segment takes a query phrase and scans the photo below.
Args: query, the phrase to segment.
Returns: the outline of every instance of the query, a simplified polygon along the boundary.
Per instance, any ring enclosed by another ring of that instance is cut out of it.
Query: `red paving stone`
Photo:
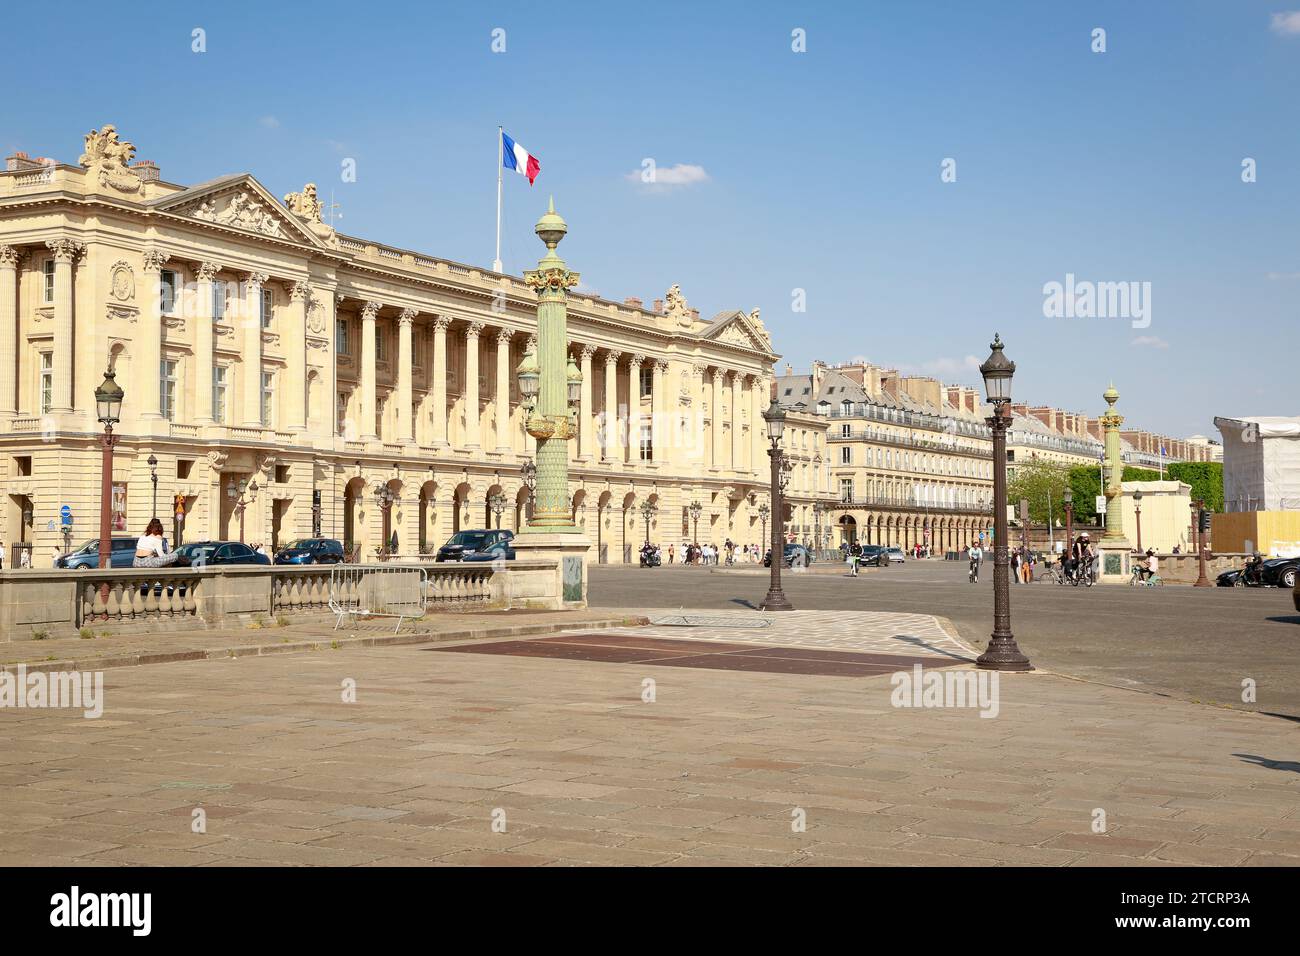
[[[929,668],[949,667],[968,662],[951,657],[935,655],[916,655],[910,656],[830,651],[790,647],[772,647],[616,634],[580,634],[526,640],[431,648],[432,652],[485,654],[607,663],[639,664],[734,671],[850,677],[868,677],[886,674],[918,664]]]

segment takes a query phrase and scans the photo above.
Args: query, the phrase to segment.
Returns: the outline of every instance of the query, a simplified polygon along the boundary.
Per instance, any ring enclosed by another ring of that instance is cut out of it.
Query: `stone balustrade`
[[[180,628],[238,627],[284,615],[294,618],[329,613],[332,566],[274,566],[94,570],[32,569],[0,571],[0,642],[70,635],[83,627],[119,626],[146,631],[174,631]],[[562,600],[559,558],[535,557],[503,563],[418,563],[427,576],[424,598],[428,613],[442,611],[522,608],[547,609],[576,606]]]

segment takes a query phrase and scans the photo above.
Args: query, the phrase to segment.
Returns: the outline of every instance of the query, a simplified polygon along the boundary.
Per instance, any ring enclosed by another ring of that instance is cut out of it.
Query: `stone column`
[[[291,303],[287,322],[282,322],[282,346],[286,360],[285,377],[287,381],[278,389],[284,397],[282,407],[285,413],[284,429],[299,432],[306,431],[306,393],[307,387],[306,332],[311,293],[309,286],[304,280],[293,284],[290,290]]]
[[[414,442],[412,411],[412,378],[413,356],[412,342],[413,322],[418,313],[415,309],[405,308],[398,316],[398,333],[397,378],[395,399],[397,406],[397,442],[410,445]]]
[[[485,323],[474,321],[467,326],[465,339],[466,345],[466,380],[463,392],[466,428],[465,437],[465,448],[477,450],[480,446],[479,370],[479,339]]]
[[[766,457],[765,452],[767,444],[766,433],[766,424],[762,416],[767,407],[769,398],[766,380],[761,376],[755,376],[751,383],[751,440],[749,444],[749,472],[759,472]]]
[[[358,382],[360,390],[360,401],[358,411],[360,422],[359,434],[362,441],[378,441],[379,437],[376,424],[376,384],[377,380],[376,357],[376,319],[378,311],[382,308],[382,303],[375,301],[367,301],[362,310],[362,334],[361,363],[358,372]]]
[[[495,400],[496,436],[496,452],[508,455],[512,450],[510,430],[510,407],[509,398],[510,376],[510,343],[514,330],[503,328],[497,331]]]
[[[631,462],[640,461],[640,436],[642,421],[640,387],[640,371],[645,358],[642,354],[636,353],[629,358],[628,392],[629,398],[627,428],[627,450],[626,461]]]
[[[596,351],[595,345],[582,345],[580,351],[580,368],[582,379],[580,394],[579,421],[579,458],[583,461],[590,461],[594,458],[595,426],[593,404],[593,378],[592,359]]]
[[[16,375],[18,355],[16,332],[17,324],[17,267],[19,255],[15,247],[0,244],[0,416],[13,417],[17,412]]]
[[[160,372],[162,328],[160,275],[162,267],[168,261],[169,255],[148,249],[143,256],[143,281],[141,287],[141,305],[139,343],[137,351],[137,369],[143,382],[155,382]],[[161,418],[160,388],[146,388],[139,405],[141,418],[157,420]],[[0,343],[0,355],[8,355],[4,347]]]
[[[731,376],[731,468],[733,472],[741,472],[745,467],[745,457],[743,453],[743,438],[742,399],[743,375],[739,372],[733,372]]]
[[[447,357],[446,334],[451,321],[448,316],[440,315],[434,319],[433,358],[431,392],[432,390],[433,444],[434,448],[444,448],[448,446],[447,433]]]
[[[212,262],[202,262],[196,271],[197,295],[193,318],[194,324],[194,380],[188,388],[195,400],[193,421],[200,424],[211,423],[213,419],[212,394],[214,324],[215,318],[212,313],[213,281],[221,266]]]
[[[617,383],[618,363],[621,357],[621,352],[609,350],[605,355],[604,404],[604,416],[602,460],[607,462],[615,459],[614,451],[617,447],[619,439],[617,400]]]
[[[664,400],[665,374],[669,364],[663,359],[655,359],[653,369],[651,419],[652,459],[657,462],[668,460],[667,450],[661,446],[668,431],[664,426],[665,411],[666,405]]]
[[[73,261],[85,249],[82,243],[69,239],[48,240],[46,245],[54,254],[55,262],[54,318],[53,341],[53,389],[51,412],[70,412],[74,406],[72,393],[73,365]]]
[[[710,411],[711,423],[711,445],[712,451],[711,470],[720,470],[723,456],[722,427],[722,388],[725,372],[719,368],[714,368],[712,375],[712,390]]]
[[[243,352],[244,375],[243,420],[248,427],[262,427],[261,413],[262,335],[260,308],[263,287],[269,276],[263,273],[248,273],[245,278],[246,287],[245,296],[246,305]],[[233,413],[230,421],[238,420]]]

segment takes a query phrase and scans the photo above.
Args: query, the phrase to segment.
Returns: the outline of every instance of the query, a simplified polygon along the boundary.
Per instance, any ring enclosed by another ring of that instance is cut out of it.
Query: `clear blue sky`
[[[1213,414],[1298,414],[1300,230],[1300,17],[1274,27],[1272,17],[1300,0],[1171,0],[1167,2],[687,3],[210,3],[171,3],[127,16],[110,3],[20,4],[9,11],[0,51],[13,92],[0,103],[0,147],[75,162],[85,131],[110,121],[175,183],[250,170],[278,196],[311,180],[342,204],[344,231],[454,259],[489,265],[494,243],[496,125],[540,158],[543,173],[532,190],[519,176],[506,178],[505,268],[518,273],[542,251],[530,228],[551,192],[572,230],[561,250],[589,287],[608,298],[656,298],[674,281],[703,313],[760,306],[780,352],[797,368],[858,357],[973,384],[994,329],[1018,364],[1016,397],[1098,414],[1111,377],[1132,424],[1180,435],[1214,432]],[[1136,331],[1126,319],[1045,319],[1042,286],[1069,273],[1086,280],[1152,282],[1152,325]],[[648,156],[663,168],[702,166],[705,180],[652,190],[628,178]],[[1242,158],[1258,161],[1258,182],[1241,183]],[[1092,28],[1107,30],[1107,53],[1090,51]],[[342,158],[357,160],[357,182],[340,182]],[[806,29],[807,53],[791,52],[791,30]],[[957,182],[940,182],[940,162],[956,159]],[[193,28],[206,30],[207,53],[190,52]],[[506,53],[491,52],[491,30],[506,30]],[[806,289],[807,313],[791,312],[794,288]]]

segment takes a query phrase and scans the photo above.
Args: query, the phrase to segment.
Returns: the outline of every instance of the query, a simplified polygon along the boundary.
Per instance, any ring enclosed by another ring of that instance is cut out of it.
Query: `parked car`
[[[60,568],[86,570],[99,568],[99,538],[89,540],[77,549],[56,559],[55,567]],[[131,568],[134,559],[137,537],[112,537],[111,541],[110,568]]]
[[[344,559],[343,543],[335,539],[321,538],[309,538],[291,542],[276,553],[274,559],[274,564],[293,564],[297,565],[316,564],[333,564],[342,563]]]
[[[1298,577],[1293,587],[1293,602],[1297,611],[1300,612],[1300,577]]]
[[[796,555],[800,555],[801,566],[806,567],[812,563],[813,556],[810,550],[801,544],[793,543],[786,543],[783,548],[783,567],[792,567]],[[766,568],[771,566],[771,553],[770,548],[765,554],[763,563]]]
[[[906,559],[901,547],[886,547],[885,552],[889,561],[892,562],[904,563]]]
[[[472,529],[457,532],[437,551],[436,562],[461,561],[492,561],[500,558],[508,560],[514,559],[516,555],[512,543],[514,534],[511,530],[497,529]]]
[[[179,556],[175,566],[184,567],[188,565],[192,567],[238,565],[271,565],[271,560],[266,556],[258,553],[248,546],[239,542],[217,541],[189,542],[176,549]]]
[[[887,567],[890,562],[890,556],[886,547],[878,545],[864,545],[861,549],[861,555],[858,562],[863,565],[882,567]]]
[[[1277,558],[1264,560],[1260,572],[1259,583],[1253,586],[1276,587],[1294,589],[1300,576],[1300,557],[1294,558]],[[1220,587],[1244,586],[1242,579],[1244,568],[1227,570],[1219,574],[1215,584]]]

